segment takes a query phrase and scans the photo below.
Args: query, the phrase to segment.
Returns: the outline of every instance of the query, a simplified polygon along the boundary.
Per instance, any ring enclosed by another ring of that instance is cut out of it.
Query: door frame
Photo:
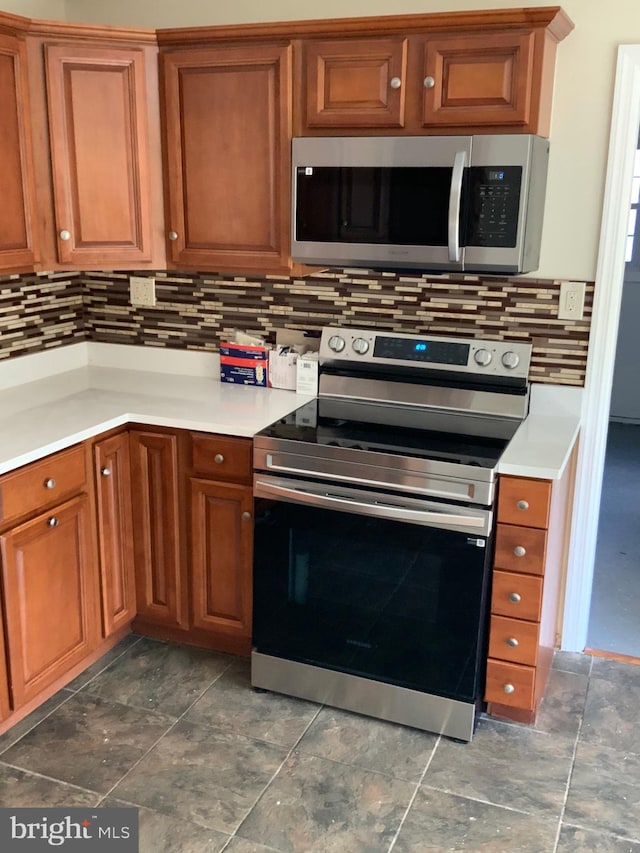
[[[614,365],[625,265],[625,244],[634,160],[640,119],[640,45],[620,45],[618,51],[611,128],[591,328],[582,413],[582,425],[575,494],[573,530],[570,544],[562,636],[562,650],[582,652],[586,645],[593,580],[597,535]]]

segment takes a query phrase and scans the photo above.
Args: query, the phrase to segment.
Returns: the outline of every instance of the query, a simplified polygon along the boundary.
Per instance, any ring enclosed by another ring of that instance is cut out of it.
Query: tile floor
[[[494,853],[620,853],[640,850],[640,667],[579,655],[557,654],[550,684],[536,729],[481,718],[472,744],[461,744],[434,735],[250,689],[248,663],[223,655],[131,636],[0,739],[0,806],[101,806],[131,803],[139,808],[142,853],[247,853],[331,851],[338,853],[432,851],[466,851]]]

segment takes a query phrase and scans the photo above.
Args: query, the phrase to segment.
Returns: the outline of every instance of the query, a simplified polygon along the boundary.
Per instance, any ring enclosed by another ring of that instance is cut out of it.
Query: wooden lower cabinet
[[[12,707],[17,708],[35,696],[94,650],[100,639],[97,579],[94,557],[92,523],[89,498],[85,495],[79,495],[9,530],[0,537],[0,548],[7,634],[10,640],[7,651],[11,677]]]
[[[96,491],[102,610],[102,626],[104,637],[109,636],[132,621],[136,614],[133,523],[129,455],[129,435],[126,431],[97,442],[94,447],[94,468]]]
[[[194,478],[190,481],[191,509],[191,562],[193,627],[211,633],[217,647],[240,653],[249,653],[251,640],[252,593],[253,505],[252,487]]]

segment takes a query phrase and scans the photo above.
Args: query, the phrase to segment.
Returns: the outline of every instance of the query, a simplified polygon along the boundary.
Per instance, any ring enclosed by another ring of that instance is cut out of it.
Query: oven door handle
[[[369,502],[325,492],[320,494],[297,488],[280,485],[272,482],[256,479],[254,484],[257,497],[278,497],[293,499],[297,503],[315,506],[320,508],[350,510],[359,514],[392,519],[399,521],[449,529],[456,529],[488,535],[488,521],[486,517],[460,514],[448,511],[414,509],[380,501]]]

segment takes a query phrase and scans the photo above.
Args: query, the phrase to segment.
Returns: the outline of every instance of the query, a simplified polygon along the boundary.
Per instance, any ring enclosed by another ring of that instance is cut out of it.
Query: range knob
[[[502,363],[505,368],[509,369],[513,369],[517,367],[519,363],[520,359],[519,355],[512,351],[506,351],[502,356]]]
[[[492,355],[490,351],[484,348],[481,348],[476,351],[474,355],[474,360],[478,365],[483,367],[489,365],[492,359]]]
[[[363,356],[369,349],[369,344],[367,340],[361,337],[360,337],[353,340],[352,345],[353,351]]]
[[[331,350],[338,353],[344,350],[345,346],[345,341],[340,335],[334,335],[329,338],[328,345]]]

